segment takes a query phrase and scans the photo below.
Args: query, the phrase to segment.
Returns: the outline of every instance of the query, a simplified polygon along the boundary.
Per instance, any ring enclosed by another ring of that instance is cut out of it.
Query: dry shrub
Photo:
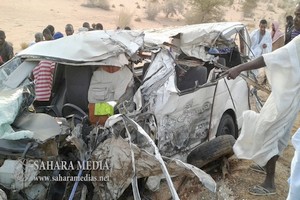
[[[141,8],[140,5],[136,5],[138,6],[135,8],[140,9]]]
[[[139,22],[141,22],[141,18],[139,17],[138,17],[134,19],[134,21]]]
[[[249,23],[248,25],[247,23],[247,28],[250,29],[254,29],[256,26],[257,25],[253,23]]]
[[[83,4],[83,6],[90,7],[96,7],[100,8],[104,10],[110,10],[110,5],[108,0],[87,0],[87,3],[85,4]]]
[[[285,11],[285,15],[290,15],[294,16],[293,15],[296,5],[299,1],[294,1],[288,0],[286,1],[278,2],[278,5],[276,5],[280,8],[281,8]]]
[[[115,5],[113,3],[112,8],[115,8]]]
[[[253,11],[257,6],[257,4],[256,0],[245,0],[245,2],[244,2],[242,7],[243,11],[244,17],[250,17],[250,18],[254,16]]]
[[[124,5],[122,4],[118,5],[121,7],[124,7]]]
[[[244,11],[243,16],[247,18],[253,18],[254,16],[254,14],[252,10],[247,12]]]
[[[235,0],[228,0],[228,5],[231,6],[233,5],[234,1]]]
[[[159,14],[160,10],[160,4],[155,2],[153,2],[155,3],[152,2],[148,3],[148,4],[145,12],[147,16],[146,18],[149,20],[155,20],[156,16]]]
[[[123,28],[127,26],[130,26],[131,25],[131,21],[133,16],[133,14],[125,10],[121,10],[123,11],[120,11],[118,16],[117,21],[116,23],[117,27]]]
[[[29,45],[27,43],[23,42],[20,44],[20,46],[22,50],[26,49]]]
[[[270,3],[267,8],[268,11],[275,12],[274,8]]]
[[[217,22],[224,21],[224,15],[223,6],[227,5],[225,4],[224,0],[189,0],[190,6],[191,9],[187,11],[185,15],[184,15],[186,23],[189,24],[205,23],[210,22]]]
[[[222,12],[215,13],[215,15],[207,16],[206,14],[198,12],[194,12],[192,11],[190,12],[186,12],[188,13],[184,15],[185,19],[185,22],[188,24],[197,24],[201,23],[216,22],[221,22],[226,20],[222,17],[225,16],[220,13]]]
[[[287,5],[284,1],[282,2],[278,2],[277,7],[283,9],[284,9],[288,6]]]
[[[163,7],[163,11],[166,15],[166,18],[168,18],[170,14],[172,16],[174,15],[178,15],[179,13],[183,13],[184,9],[185,1],[183,0],[168,0],[166,1],[165,2]]]

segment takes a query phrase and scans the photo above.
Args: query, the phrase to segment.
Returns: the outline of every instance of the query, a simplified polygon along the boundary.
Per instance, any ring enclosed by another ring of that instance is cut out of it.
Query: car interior
[[[185,66],[180,65],[179,67],[177,64],[176,69],[177,87],[180,91],[184,91],[189,90],[198,86],[200,86],[206,83],[209,75],[211,71],[215,66],[213,63],[206,62],[203,66],[196,66],[191,67]],[[230,52],[227,53],[217,54],[214,55],[219,56],[218,63],[222,64],[222,65],[230,68],[242,63],[240,53],[237,47],[233,47]]]
[[[176,68],[177,82],[177,88],[181,91],[189,89],[202,85],[207,82],[207,68],[203,66],[190,67],[186,66],[178,66],[177,64]]]
[[[81,116],[88,115],[88,91],[90,82],[93,72],[93,66],[70,66],[63,64],[57,64],[54,74],[53,81],[51,102],[49,106],[43,106],[36,108],[37,112],[41,112],[49,114],[53,116],[63,116],[65,117],[74,114]],[[176,83],[179,91],[188,91],[206,83],[211,70],[215,67],[213,64],[207,62],[202,65],[190,67],[186,65],[178,65],[175,67],[176,71]],[[241,57],[238,48],[234,47],[229,53],[223,54],[218,54],[219,58],[218,62],[223,65],[228,67],[232,67],[242,63]],[[150,63],[146,63],[144,67],[147,68]],[[144,74],[147,69],[143,69]],[[183,57],[178,58],[185,58],[184,54]]]
[[[76,121],[80,121],[85,117],[89,116],[91,121],[92,114],[90,117],[89,114],[89,108],[88,93],[90,86],[91,79],[94,71],[96,68],[93,66],[74,66],[62,64],[58,63],[54,72],[52,90],[52,95],[49,106],[40,106],[35,108],[36,112],[45,113],[55,117],[62,117],[69,118],[73,117],[77,119]]]
[[[59,117],[66,117],[70,115],[75,114],[81,117],[88,115],[88,90],[93,70],[91,66],[71,66],[63,64],[58,63],[56,66],[53,77],[52,94],[50,102],[50,105],[37,107],[35,108],[37,112],[47,113],[52,116]]]

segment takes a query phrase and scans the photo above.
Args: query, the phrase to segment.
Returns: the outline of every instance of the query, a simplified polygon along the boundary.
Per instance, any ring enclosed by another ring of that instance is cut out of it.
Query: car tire
[[[224,113],[220,121],[217,131],[216,137],[224,135],[231,135],[235,138],[237,138],[238,135],[237,130],[236,123],[235,123],[233,118],[230,114],[226,113]]]
[[[220,136],[215,138],[209,141],[202,144],[190,153],[187,158],[187,163],[191,164],[199,168],[201,168],[206,165],[224,156],[229,157],[233,155],[233,148],[232,148],[236,140],[235,139],[232,135],[222,135]]]

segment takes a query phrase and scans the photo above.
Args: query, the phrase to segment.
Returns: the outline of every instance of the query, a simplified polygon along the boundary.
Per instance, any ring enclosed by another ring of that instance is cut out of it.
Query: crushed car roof
[[[124,53],[130,57],[134,56],[138,49],[142,47],[144,41],[143,40],[144,35],[143,32],[131,31],[88,31],[61,38],[56,40],[39,42],[20,52],[18,55],[24,58],[40,59],[45,58],[62,63],[84,64],[85,63],[92,64],[96,64],[100,61],[106,59],[110,57],[117,56]]]
[[[173,44],[181,49],[186,55],[198,58],[206,61],[210,59],[207,57],[207,53],[203,47],[212,47],[216,45],[216,43],[221,44],[227,46],[234,41],[230,41],[230,36],[244,29],[245,25],[239,22],[221,22],[219,23],[209,23],[190,25],[178,27],[171,27],[159,29],[145,30],[145,46],[149,47],[153,47],[162,45],[165,43],[169,43]],[[180,39],[179,40],[174,43],[171,40],[174,38]]]

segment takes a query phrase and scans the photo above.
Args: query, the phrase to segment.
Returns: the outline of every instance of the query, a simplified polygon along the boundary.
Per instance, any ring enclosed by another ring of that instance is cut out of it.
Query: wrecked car
[[[156,118],[158,133],[158,146],[162,150],[169,156],[189,154],[191,149],[200,144],[217,136],[229,134],[237,138],[242,121],[242,112],[249,109],[248,88],[246,81],[240,76],[235,80],[228,80],[221,76],[217,66],[231,67],[247,61],[249,52],[249,36],[247,30],[242,23],[227,22],[225,23],[211,23],[172,28],[145,31],[145,46],[152,49],[158,46],[168,46],[169,50],[160,50],[155,56],[145,76],[141,91],[144,101],[149,104],[149,110],[153,112]],[[182,70],[185,74],[181,76]]]
[[[53,41],[38,43],[21,52],[10,61],[1,67],[0,74],[1,103],[6,109],[1,114],[1,124],[1,141],[13,145],[4,146],[1,151],[0,184],[9,197],[17,199],[42,199],[48,197],[56,199],[66,198],[73,199],[78,195],[90,200],[96,195],[101,199],[118,199],[131,184],[132,192],[135,199],[141,198],[139,188],[141,180],[149,190],[157,190],[162,179],[166,180],[173,198],[180,199],[170,177],[178,175],[185,175],[189,177],[198,177],[201,182],[212,191],[216,191],[216,184],[212,178],[200,169],[186,162],[194,163],[194,154],[198,152],[200,147],[217,136],[231,135],[236,138],[242,122],[242,111],[249,109],[248,88],[245,79],[226,80],[222,75],[222,69],[216,65],[231,67],[239,62],[244,62],[247,55],[247,43],[249,38],[245,26],[239,23],[218,23],[189,26],[167,30],[131,31],[99,31],[85,32]],[[52,94],[49,105],[32,108],[34,97],[34,84],[30,77],[33,69],[43,60],[49,60],[57,63],[53,78]],[[118,66],[117,60],[124,67],[105,75],[99,66]],[[43,181],[34,177],[41,176],[51,177]],[[81,177],[90,177],[89,181],[79,181]],[[46,161],[64,163],[63,167]],[[111,74],[118,75],[112,79],[107,79]],[[9,118],[5,117],[8,113],[14,113]],[[17,179],[13,174],[19,174]],[[56,168],[51,170],[47,166]],[[65,177],[63,180],[56,177]]]

